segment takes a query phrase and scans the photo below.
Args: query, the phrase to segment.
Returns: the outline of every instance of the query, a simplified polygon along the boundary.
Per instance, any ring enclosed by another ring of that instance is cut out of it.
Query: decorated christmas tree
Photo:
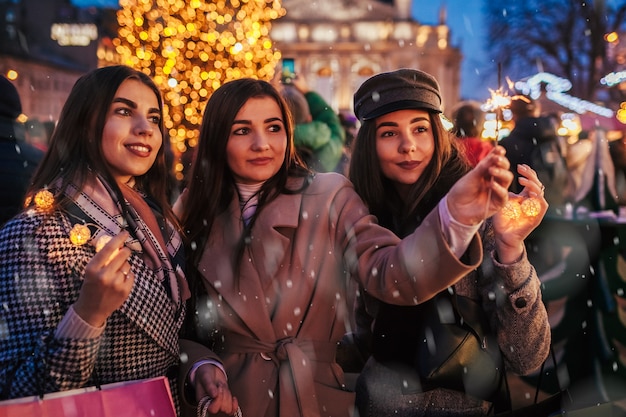
[[[275,66],[280,57],[269,37],[271,21],[286,14],[279,0],[120,0],[120,8],[116,15],[119,26],[118,37],[112,40],[113,53],[101,58],[112,63],[122,63],[138,69],[151,76],[160,87],[164,97],[164,120],[175,153],[183,154],[196,145],[204,105],[214,90],[227,81],[243,77],[252,77],[269,80],[273,77]]]

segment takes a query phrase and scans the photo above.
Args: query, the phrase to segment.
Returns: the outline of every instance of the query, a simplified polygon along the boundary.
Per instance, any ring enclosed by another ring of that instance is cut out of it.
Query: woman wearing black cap
[[[547,208],[541,184],[530,167],[522,166],[519,171],[524,189],[520,197],[534,197],[540,210],[536,217],[523,215],[513,222],[500,211],[481,226],[480,234],[487,256],[480,267],[430,300],[414,306],[396,306],[374,299],[375,295],[366,290],[357,311],[357,337],[372,354],[357,382],[357,404],[361,417],[408,416],[476,416],[507,408],[506,395],[502,398],[502,357],[506,369],[517,373],[527,373],[539,367],[547,356],[550,342],[550,330],[541,297],[539,280],[525,253],[524,240],[540,222]],[[403,69],[377,75],[364,82],[354,96],[355,113],[362,123],[354,146],[350,174],[356,190],[382,225],[403,237],[420,227],[446,194],[471,168],[458,150],[455,140],[444,128],[440,117],[441,101],[437,80],[419,70]],[[446,331],[457,323],[461,334],[470,337],[461,348],[454,353],[460,342]]]
[[[349,310],[346,305],[348,276],[353,278],[371,293],[390,303],[409,305],[426,300],[478,266],[481,255],[475,234],[484,218],[500,209],[509,198],[506,190],[512,177],[500,148],[452,187],[438,210],[434,210],[417,230],[402,241],[388,230],[377,225],[347,179],[338,173],[310,173],[294,154],[293,121],[279,92],[269,83],[249,78],[228,82],[215,91],[205,107],[196,158],[192,168],[189,186],[178,204],[184,229],[188,232],[189,264],[198,271],[189,280],[196,299],[196,339],[212,347],[217,355],[195,369],[196,390],[186,400],[192,403],[203,399],[207,387],[213,386],[216,373],[223,369],[228,375],[228,384],[208,408],[210,413],[231,410],[231,396],[236,397],[245,417],[352,416],[355,395],[346,388],[343,372],[334,360],[338,342],[345,333]]]

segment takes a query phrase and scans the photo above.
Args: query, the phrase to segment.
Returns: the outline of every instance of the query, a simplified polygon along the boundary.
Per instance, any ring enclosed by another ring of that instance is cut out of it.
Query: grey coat
[[[518,262],[508,265],[501,264],[495,259],[493,233],[483,235],[485,249],[492,259],[486,259],[481,268],[481,275],[474,271],[453,285],[456,294],[470,298],[479,302],[496,335],[498,345],[504,359],[505,368],[508,372],[523,375],[539,368],[548,355],[551,341],[551,331],[542,299],[539,279],[535,270],[528,260],[525,252]],[[357,388],[357,400],[362,417],[477,416],[488,415],[491,403],[467,395],[463,392],[445,388],[421,389],[417,371],[405,361],[381,363],[370,357],[359,377]],[[390,345],[403,343],[400,334],[411,332],[411,322],[397,317],[387,323],[387,330],[397,338],[390,336]],[[358,308],[356,313],[362,316],[356,319],[357,324],[370,323],[363,315],[373,315],[378,303],[374,300],[367,299],[367,308]],[[417,389],[407,389],[407,383],[414,383]],[[361,328],[358,332],[366,335],[370,330]],[[379,332],[386,333],[383,328]]]

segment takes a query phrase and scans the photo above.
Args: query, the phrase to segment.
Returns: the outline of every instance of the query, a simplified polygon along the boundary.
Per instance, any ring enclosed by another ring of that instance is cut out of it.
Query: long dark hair
[[[244,230],[244,235],[248,233],[265,205],[281,193],[290,193],[299,191],[287,189],[287,180],[289,176],[305,177],[311,174],[296,154],[293,142],[293,119],[280,93],[269,82],[248,78],[244,78],[225,83],[212,94],[205,108],[196,152],[188,180],[187,201],[184,205],[181,220],[189,241],[191,250],[187,252],[192,265],[198,262],[217,216],[227,208],[237,192],[234,177],[227,163],[226,149],[233,122],[237,114],[245,103],[252,98],[269,97],[276,101],[281,111],[285,125],[287,145],[283,163],[278,172],[264,183],[259,192],[258,206],[249,224]],[[239,255],[235,254],[234,261],[236,266]],[[239,240],[243,242],[244,236]]]
[[[355,189],[382,225],[401,235],[411,232],[419,223],[438,203],[457,180],[471,169],[467,160],[459,150],[458,145],[449,132],[445,129],[438,113],[429,112],[430,121],[434,138],[434,154],[423,174],[410,188],[409,195],[402,199],[389,179],[384,176],[380,167],[376,150],[376,119],[364,121],[355,140],[350,165],[349,176],[354,185]]]
[[[126,80],[131,79],[139,81],[151,89],[157,98],[160,115],[164,112],[160,90],[148,75],[127,66],[118,65],[100,68],[85,74],[76,81],[63,107],[57,124],[51,136],[49,148],[33,177],[32,184],[26,195],[30,199],[41,189],[53,186],[60,182],[62,192],[71,182],[81,190],[88,179],[94,175],[99,175],[111,186],[119,201],[124,201],[123,196],[107,165],[102,152],[102,136],[110,106],[120,85]],[[163,143],[151,168],[143,175],[135,177],[135,188],[145,193],[159,205],[165,217],[175,225],[179,225],[171,209],[167,193],[169,170],[165,157],[164,149],[167,144]],[[69,204],[69,199],[60,192],[56,199],[56,204],[61,208]],[[165,142],[165,137],[162,118],[158,127]]]

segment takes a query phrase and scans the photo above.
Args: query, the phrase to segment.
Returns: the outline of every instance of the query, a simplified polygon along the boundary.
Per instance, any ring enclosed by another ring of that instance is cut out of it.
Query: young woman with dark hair
[[[526,255],[523,241],[540,223],[548,207],[541,184],[532,169],[523,165],[519,170],[523,193],[509,196],[510,201],[534,200],[536,213],[521,214],[515,219],[506,216],[509,205],[482,224],[479,235],[485,251],[485,259],[482,264],[429,300],[413,306],[400,306],[379,297],[366,289],[358,299],[355,338],[362,352],[372,352],[357,381],[356,400],[361,417],[466,416],[488,415],[493,409],[493,402],[505,408],[503,370],[524,374],[539,368],[547,356],[550,343],[550,329],[537,275]],[[353,148],[350,176],[357,192],[380,223],[401,237],[408,236],[428,221],[430,214],[471,169],[454,137],[444,128],[441,118],[441,98],[437,81],[429,74],[419,70],[402,69],[376,75],[364,82],[354,96],[356,113],[362,124]],[[453,324],[473,341],[472,347],[480,347],[480,353],[455,339],[444,339],[436,329],[449,329]],[[440,271],[429,278],[438,279]],[[451,366],[458,359],[459,367]],[[505,359],[503,369],[500,356]]]
[[[185,317],[185,302],[189,293],[183,269],[184,259],[182,240],[178,223],[170,207],[166,192],[168,173],[163,144],[162,101],[158,88],[147,75],[125,66],[110,66],[91,71],[76,82],[63,108],[48,151],[33,179],[24,210],[0,229],[0,303],[3,307],[0,343],[0,398],[5,399],[73,389],[92,385],[169,375],[173,389],[180,357],[178,334]]]

